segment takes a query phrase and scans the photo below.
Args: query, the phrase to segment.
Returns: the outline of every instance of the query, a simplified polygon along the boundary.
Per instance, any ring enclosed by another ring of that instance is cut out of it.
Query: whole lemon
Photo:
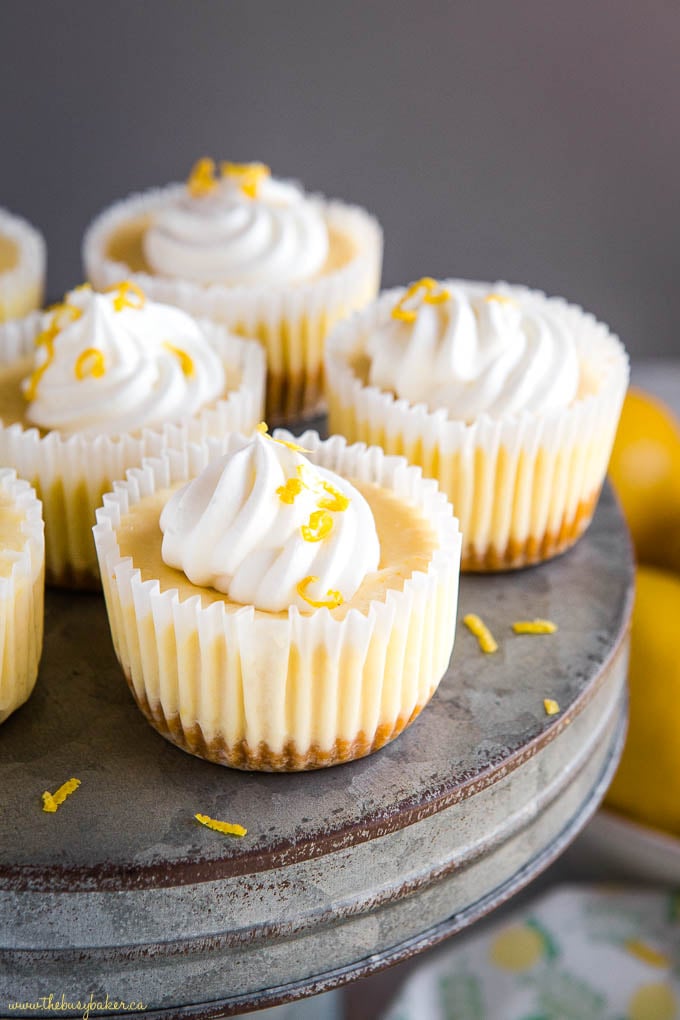
[[[630,702],[630,718],[628,734],[622,760],[606,798],[609,806],[641,822],[680,836],[680,576],[652,567],[640,566],[638,570],[635,603],[632,620],[631,655],[629,674]]]
[[[622,505],[631,533],[639,562],[671,567],[680,571],[680,425],[666,406],[642,391],[631,389],[625,399],[610,462],[609,473]]]

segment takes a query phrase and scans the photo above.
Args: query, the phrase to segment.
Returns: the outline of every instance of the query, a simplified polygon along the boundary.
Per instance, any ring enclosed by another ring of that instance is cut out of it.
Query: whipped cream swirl
[[[286,285],[309,279],[324,266],[329,249],[328,231],[319,203],[306,197],[298,187],[269,177],[259,182],[255,194],[243,188],[237,178],[225,176],[203,192],[193,193],[189,188],[183,189],[159,212],[144,238],[145,257],[155,273],[204,284],[219,283],[230,285]]]
[[[86,285],[67,294],[64,303],[45,315],[43,332],[38,336],[34,372],[22,384],[27,403],[27,420],[45,429],[88,435],[124,433],[190,416],[225,393],[226,383],[224,365],[194,320],[176,308],[147,301],[141,289],[126,282],[110,293],[98,294]]]
[[[166,564],[183,571],[192,583],[224,592],[233,601],[271,612],[284,611],[293,605],[305,611],[322,606],[335,607],[353,596],[367,574],[379,568],[380,548],[372,513],[363,496],[346,480],[325,469],[311,465],[298,448],[258,433],[242,440],[234,450],[211,464],[195,479],[174,493],[161,512],[160,525],[163,534],[162,557]]]
[[[430,280],[414,284],[393,308],[387,320],[367,338],[366,349],[370,358],[369,383],[414,403],[423,403],[431,410],[444,408],[452,419],[471,422],[484,413],[494,418],[526,411],[541,412],[566,407],[576,398],[579,386],[579,363],[573,337],[547,299],[528,293],[514,294],[500,283],[494,290],[485,285],[447,281],[439,285]]]

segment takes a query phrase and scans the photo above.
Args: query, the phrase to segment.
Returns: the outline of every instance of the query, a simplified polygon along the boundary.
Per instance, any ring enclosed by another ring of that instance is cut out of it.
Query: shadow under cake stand
[[[370,758],[326,770],[293,775],[241,773],[190,757],[157,736],[136,709],[113,655],[102,597],[52,591],[47,594],[46,641],[39,680],[33,697],[0,730],[0,1016],[54,1016],[49,1010],[7,1010],[10,1002],[36,1003],[43,996],[144,1001],[144,1017],[214,1018],[319,993],[419,952],[469,925],[521,889],[571,841],[599,804],[620,756],[626,721],[625,677],[634,567],[627,532],[610,490],[605,490],[590,531],[570,553],[548,564],[518,573],[462,578],[458,616],[475,611],[489,626],[501,645],[496,655],[485,655],[460,623],[452,662],[431,704],[402,736]],[[41,811],[41,791],[54,788],[74,775],[83,785],[52,816]],[[249,834],[243,839],[228,838],[197,825],[195,812],[244,824]],[[552,636],[514,636],[511,621],[536,617],[554,619],[560,629]],[[547,717],[542,699],[556,699],[560,713]]]

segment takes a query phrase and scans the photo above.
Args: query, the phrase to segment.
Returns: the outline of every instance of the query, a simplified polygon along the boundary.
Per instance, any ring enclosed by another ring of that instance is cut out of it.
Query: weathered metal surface
[[[625,711],[624,681],[633,566],[627,536],[611,494],[605,493],[589,533],[569,554],[550,564],[521,573],[462,579],[460,611],[482,614],[502,646],[495,656],[483,656],[471,635],[461,626],[450,668],[430,706],[401,738],[368,759],[325,771],[286,776],[234,772],[184,755],[152,731],[135,708],[112,655],[103,605],[98,596],[50,594],[44,662],[35,695],[0,731],[0,1016],[9,1000],[33,1001],[48,993],[82,996],[89,989],[120,998],[143,998],[147,1016],[220,1016],[332,986],[418,950],[472,921],[529,880],[575,833],[596,804],[618,755]],[[41,812],[39,795],[73,775],[83,784],[54,816]],[[560,630],[550,637],[513,637],[511,621],[536,615],[556,620]],[[246,824],[249,836],[231,840],[197,826],[196,811]],[[560,715],[545,716],[543,697],[559,701]]]

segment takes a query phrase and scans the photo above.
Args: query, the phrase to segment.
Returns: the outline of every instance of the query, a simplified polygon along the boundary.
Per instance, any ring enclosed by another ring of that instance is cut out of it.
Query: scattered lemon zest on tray
[[[560,712],[560,708],[558,702],[553,699],[547,698],[543,700],[544,710],[548,716],[556,715]]]
[[[46,790],[42,795],[42,803],[43,811],[50,813],[56,812],[58,807],[80,786],[81,782],[79,779],[71,778],[60,786],[53,794]]]
[[[521,620],[517,621],[512,624],[513,631],[517,634],[551,634],[557,631],[557,625],[552,621],[538,618],[533,620]]]
[[[490,631],[479,616],[475,614],[467,614],[463,619],[463,623],[478,640],[480,648],[484,653],[490,654],[497,651],[498,645]]]
[[[198,813],[193,816],[198,822],[208,828],[221,833],[241,837],[247,835],[247,829],[239,824],[235,824],[213,819],[207,815]]]

